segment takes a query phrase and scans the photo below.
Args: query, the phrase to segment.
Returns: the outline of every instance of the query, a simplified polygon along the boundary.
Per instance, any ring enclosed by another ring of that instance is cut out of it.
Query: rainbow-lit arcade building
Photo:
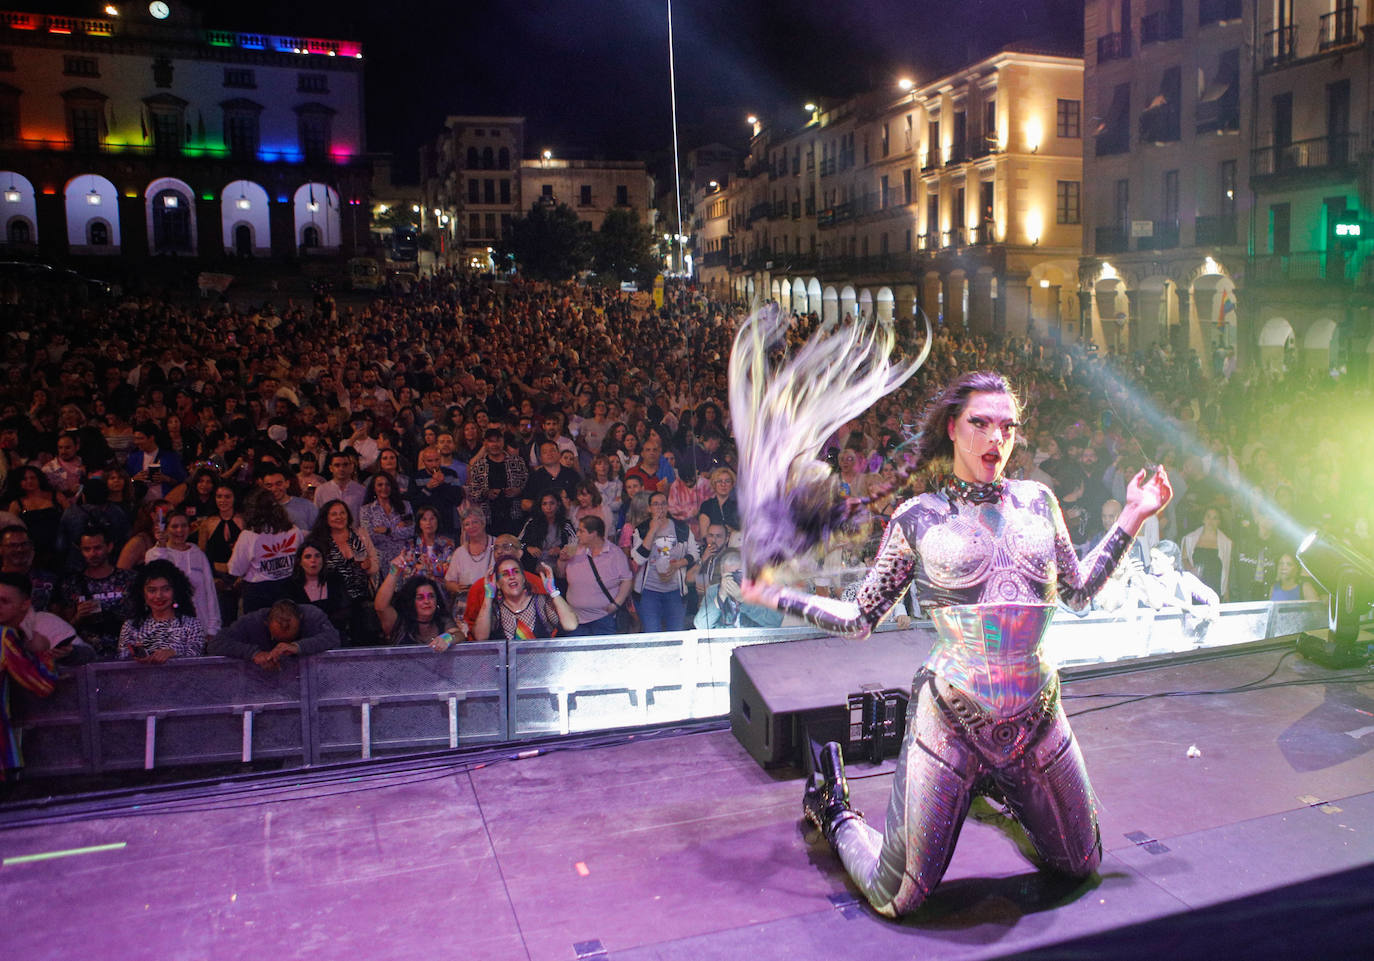
[[[0,241],[10,255],[146,257],[160,255],[211,258],[236,256],[348,255],[367,242],[370,163],[364,152],[363,51],[357,42],[204,29],[200,13],[172,0],[107,4],[97,19],[0,10]]]

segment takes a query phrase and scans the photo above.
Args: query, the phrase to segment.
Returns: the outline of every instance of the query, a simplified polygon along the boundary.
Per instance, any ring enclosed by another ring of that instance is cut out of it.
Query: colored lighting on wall
[[[202,200],[209,201],[213,201],[215,198],[212,193],[201,194]]]

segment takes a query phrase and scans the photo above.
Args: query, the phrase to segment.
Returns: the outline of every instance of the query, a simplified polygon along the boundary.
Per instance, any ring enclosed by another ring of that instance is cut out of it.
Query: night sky
[[[230,3],[202,3],[208,26],[363,41],[366,64],[368,149],[394,153],[398,180],[415,177],[417,148],[440,130],[446,114],[526,115],[529,153],[549,146],[559,156],[662,161],[672,146],[665,0],[396,0],[368,3],[349,0],[236,0]],[[746,144],[745,114],[800,117],[807,99],[850,95],[907,74],[919,79],[938,77],[1013,40],[1040,38],[1081,49],[1083,0],[676,0],[673,4],[680,149],[716,140]],[[20,0],[13,9],[64,8],[89,15],[104,5],[91,2],[26,5]]]

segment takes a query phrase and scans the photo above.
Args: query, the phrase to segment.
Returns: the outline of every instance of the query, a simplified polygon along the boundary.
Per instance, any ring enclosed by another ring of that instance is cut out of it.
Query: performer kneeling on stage
[[[918,603],[931,618],[939,639],[914,681],[908,731],[900,752],[883,830],[876,830],[851,808],[839,745],[830,742],[821,752],[821,769],[804,794],[804,815],[822,830],[854,880],[878,912],[892,918],[917,908],[940,881],[974,794],[1000,792],[1048,868],[1074,876],[1089,876],[1101,861],[1101,847],[1092,793],[1079,749],[1060,703],[1057,672],[1042,654],[1043,639],[1059,599],[1075,609],[1087,604],[1121,559],[1144,521],[1165,507],[1173,494],[1163,467],[1136,474],[1117,524],[1084,560],[1077,560],[1055,495],[1041,483],[1002,478],[1019,426],[1020,406],[1006,379],[994,372],[965,374],[943,390],[926,412],[917,441],[918,466],[947,459],[950,471],[938,488],[909,500],[896,511],[855,602],[843,602],[768,583],[767,571],[744,587],[745,600],[794,613],[831,632],[866,636],[914,581]]]

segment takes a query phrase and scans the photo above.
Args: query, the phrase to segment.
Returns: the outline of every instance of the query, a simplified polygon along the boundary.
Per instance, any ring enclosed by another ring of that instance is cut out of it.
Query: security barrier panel
[[[763,630],[709,631],[465,643],[439,655],[426,647],[344,649],[286,662],[280,671],[265,671],[250,662],[221,658],[178,658],[157,666],[126,662],[90,663],[67,672],[51,697],[40,700],[12,690],[29,776],[85,774],[208,763],[278,759],[286,766],[307,765],[729,715],[730,652],[740,646],[820,637],[816,629],[803,626]],[[1049,655],[1061,665],[1097,663],[1229,645],[1295,634],[1327,623],[1323,601],[1224,604],[1215,618],[1140,610],[1129,616],[1059,612],[1046,640]],[[879,630],[901,630],[890,622]]]

